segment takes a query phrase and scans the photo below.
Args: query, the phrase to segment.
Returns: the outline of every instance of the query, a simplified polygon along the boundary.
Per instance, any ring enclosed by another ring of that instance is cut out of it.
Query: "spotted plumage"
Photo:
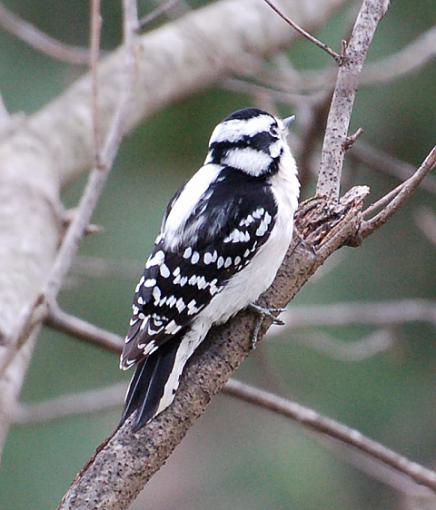
[[[217,126],[212,135],[205,163],[186,185],[177,192],[167,208],[160,231],[135,292],[130,323],[121,360],[121,368],[128,368],[136,363],[137,370],[129,388],[122,420],[136,410],[134,425],[135,430],[168,406],[174,397],[184,365],[213,324],[221,323],[255,300],[271,283],[283,258],[292,236],[293,214],[296,208],[299,188],[295,164],[285,139],[286,129],[282,121],[258,109],[247,109],[234,113]]]

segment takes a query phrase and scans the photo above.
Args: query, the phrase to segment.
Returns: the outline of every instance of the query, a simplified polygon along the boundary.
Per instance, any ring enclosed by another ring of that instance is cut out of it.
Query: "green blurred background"
[[[296,425],[220,395],[214,401],[166,465],[149,484],[132,508],[199,510],[204,508],[250,510],[282,509],[387,510],[401,507],[403,496],[352,467]],[[136,276],[158,230],[163,209],[177,187],[187,179],[202,162],[212,126],[231,111],[252,103],[250,98],[216,89],[202,92],[159,113],[131,133],[123,143],[114,170],[93,220],[104,227],[103,233],[85,240],[80,251],[81,256],[107,258],[126,271],[100,277],[74,270],[60,299],[64,309],[121,335],[125,333]],[[428,465],[436,466],[435,329],[426,324],[410,324],[397,330],[397,340],[392,350],[359,363],[337,361],[297,342],[289,335],[262,344],[237,373],[239,378],[271,389],[267,366],[279,382],[282,393],[354,427],[398,451]],[[421,190],[380,232],[368,239],[360,249],[343,249],[333,269],[305,286],[291,306],[326,303],[435,297],[435,251],[416,226],[413,216],[420,206],[434,204],[434,196]],[[17,426],[11,430],[0,473],[0,510],[53,509],[80,468],[116,424],[121,408],[108,412],[60,420],[41,425]],[[351,125],[365,128],[365,139],[417,166],[434,142],[436,74],[434,65],[387,85],[359,91]],[[115,356],[45,329],[40,337],[23,390],[22,400],[29,403],[128,380],[130,373],[121,373]],[[56,96],[84,70],[56,62],[0,31],[0,88],[9,111],[32,113]],[[4,4],[50,34],[70,44],[88,45],[88,1],[10,0]],[[435,16],[434,1],[396,0],[378,31],[369,56],[372,61],[396,51],[429,27]],[[120,33],[120,1],[103,1],[103,48],[110,49],[118,45]],[[369,184],[377,197],[399,183],[394,179],[360,166],[348,169],[352,183]],[[327,57],[303,40],[288,52],[296,68],[315,68],[329,63]],[[347,13],[338,14],[320,34],[334,48],[345,31]],[[352,342],[371,331],[371,327],[329,329],[340,341]],[[65,204],[75,205],[85,182],[84,178],[65,193]],[[151,11],[154,3],[141,1],[141,12]]]

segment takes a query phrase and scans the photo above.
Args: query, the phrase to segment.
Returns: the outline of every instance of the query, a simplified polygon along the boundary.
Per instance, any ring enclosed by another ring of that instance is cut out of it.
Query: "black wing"
[[[133,312],[122,356],[121,367],[127,368],[150,354],[166,341],[187,327],[198,313],[208,305],[213,297],[221,291],[232,276],[244,268],[267,239],[275,223],[277,208],[269,183],[250,176],[232,168],[226,168],[202,197],[186,222],[176,246],[169,250],[164,247],[168,244],[163,236],[159,234],[134,295]]]

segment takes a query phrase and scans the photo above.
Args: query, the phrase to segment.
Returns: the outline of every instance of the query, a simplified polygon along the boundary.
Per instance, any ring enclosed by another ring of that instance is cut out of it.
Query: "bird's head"
[[[224,119],[214,130],[210,139],[208,153],[205,163],[211,163],[235,168],[256,177],[271,175],[277,172],[282,158],[290,155],[290,150],[286,140],[288,129],[295,116],[282,120],[264,111],[254,108],[246,108],[235,112]]]

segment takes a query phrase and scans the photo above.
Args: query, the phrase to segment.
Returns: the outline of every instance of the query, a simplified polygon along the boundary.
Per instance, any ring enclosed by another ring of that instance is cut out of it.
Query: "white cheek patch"
[[[222,163],[235,168],[242,170],[251,175],[256,176],[266,172],[272,162],[272,158],[263,152],[247,147],[243,148],[237,148],[230,150],[222,160]]]

